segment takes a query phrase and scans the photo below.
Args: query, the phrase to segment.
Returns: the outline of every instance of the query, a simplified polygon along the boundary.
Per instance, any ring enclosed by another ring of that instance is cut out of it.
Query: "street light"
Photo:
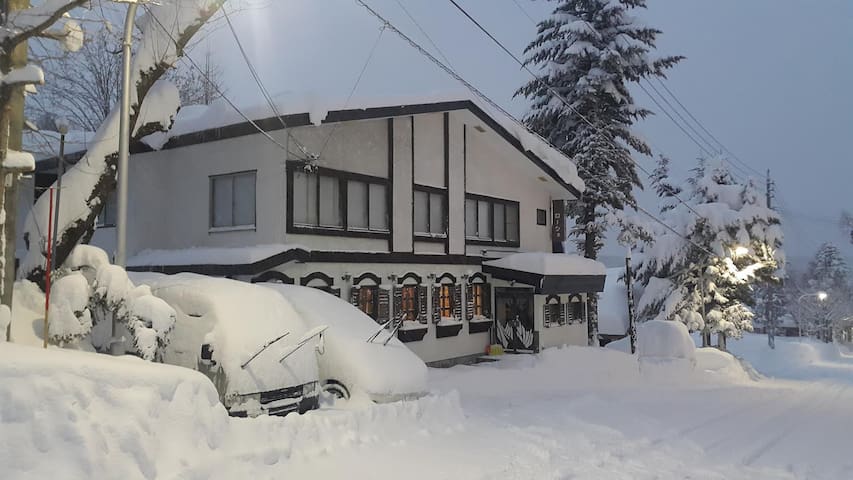
[[[816,291],[818,292],[811,293],[807,293],[800,296],[797,301],[799,302],[803,300],[804,298],[809,297],[814,297],[818,299],[818,300],[822,302],[828,299],[828,294],[824,291]]]
[[[122,44],[123,59],[122,68],[122,85],[120,115],[119,152],[117,175],[117,200],[116,245],[115,264],[122,267],[126,266],[127,193],[128,187],[128,168],[130,125],[129,113],[130,107],[130,93],[131,47],[133,27],[139,0],[112,0],[118,3],[128,3],[128,8],[125,20]]]

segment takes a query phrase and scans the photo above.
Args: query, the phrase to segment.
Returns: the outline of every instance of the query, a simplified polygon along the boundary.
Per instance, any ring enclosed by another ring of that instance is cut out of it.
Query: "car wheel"
[[[349,399],[350,395],[349,391],[346,386],[342,383],[338,381],[333,379],[329,379],[324,382],[322,387],[323,391],[328,393],[340,399]]]

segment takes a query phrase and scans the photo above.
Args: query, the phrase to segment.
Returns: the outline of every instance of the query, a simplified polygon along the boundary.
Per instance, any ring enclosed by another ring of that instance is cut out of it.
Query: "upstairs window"
[[[471,195],[466,198],[465,207],[466,238],[478,242],[488,243],[517,245],[519,241],[519,207],[517,202]]]
[[[211,228],[246,227],[254,227],[256,218],[256,171],[250,171],[210,177],[210,199],[211,207],[209,224]]]
[[[303,230],[308,229],[320,232],[332,230],[351,232],[356,235],[361,234],[383,234],[389,232],[388,186],[386,180],[357,174],[323,169],[319,172],[308,172],[298,167],[291,170],[292,185],[289,198],[292,217],[292,227]]]
[[[113,227],[116,225],[117,211],[117,205],[116,192],[112,191],[108,196],[103,208],[99,214],[96,223],[97,227]]]
[[[444,237],[447,233],[446,218],[447,213],[446,202],[446,190],[423,187],[416,186],[414,193],[414,233],[418,236]]]

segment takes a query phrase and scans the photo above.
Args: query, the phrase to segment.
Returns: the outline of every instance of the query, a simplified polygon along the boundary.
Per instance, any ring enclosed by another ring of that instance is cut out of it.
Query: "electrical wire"
[[[451,63],[442,51],[425,30],[415,18],[404,5],[401,0],[394,0],[412,22],[441,57],[447,65],[452,67]]]
[[[479,22],[474,18],[455,0],[449,0],[456,8],[486,35],[531,76],[542,85],[556,98],[597,132],[610,142],[618,151],[620,147],[616,141],[610,134],[591,122],[589,119],[580,112],[561,94],[551,85],[530,69],[528,65],[520,59],[505,46]],[[673,197],[688,208],[698,218],[704,218],[695,209],[677,195],[673,195]],[[624,156],[635,164],[634,165],[647,175],[652,176],[650,172],[632,157],[629,154]]]
[[[417,43],[397,28],[389,21],[370,6],[366,4],[364,0],[356,0],[356,2],[366,9],[386,27],[402,38],[420,53],[425,56],[440,68],[462,84],[478,97],[485,101],[494,108],[534,135],[535,135],[547,143],[545,139],[530,130],[501,107],[449,67],[443,63]],[[684,235],[680,233],[660,219],[638,205],[635,208],[680,237],[689,243],[711,255],[716,255],[708,249],[696,243]],[[691,206],[682,200],[681,201],[685,206],[701,219],[703,217]]]
[[[260,76],[251,61],[233,25],[224,5],[221,10],[234,40],[255,82],[258,86],[262,95],[281,124],[283,128],[287,131],[288,139],[292,141],[299,149],[306,158],[316,158],[316,156],[310,154],[307,148],[292,136],[282,116],[278,110],[271,96],[261,80]]]
[[[277,140],[264,130],[253,120],[246,115],[225,93],[218,85],[209,78],[204,70],[194,61],[190,55],[185,52],[181,58],[186,59],[211,85],[225,102],[248,123],[264,137],[287,153],[299,159],[298,155],[290,151],[287,147]],[[161,28],[177,47],[177,41],[165,25],[156,17],[148,6],[143,3],[143,8],[145,8],[149,15]]]

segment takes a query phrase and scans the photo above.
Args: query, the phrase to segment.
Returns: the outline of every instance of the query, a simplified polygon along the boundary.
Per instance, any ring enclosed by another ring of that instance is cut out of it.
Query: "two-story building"
[[[600,263],[560,253],[564,227],[562,212],[565,202],[577,199],[584,187],[571,160],[525,130],[467,100],[462,100],[289,114],[255,121],[265,135],[248,122],[236,123],[216,118],[214,111],[176,120],[174,134],[160,150],[133,154],[130,161],[128,245],[130,270],[204,273],[257,282],[283,282],[319,288],[350,301],[379,322],[401,321],[397,336],[426,361],[435,364],[463,361],[482,355],[490,343],[499,342],[512,351],[531,351],[562,344],[587,345],[586,294],[603,290],[605,270]],[[111,228],[101,228],[94,241],[112,249]]]

